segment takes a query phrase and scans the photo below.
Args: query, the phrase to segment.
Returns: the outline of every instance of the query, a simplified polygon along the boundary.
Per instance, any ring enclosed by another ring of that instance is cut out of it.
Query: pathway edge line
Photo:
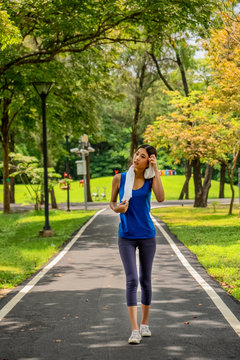
[[[15,295],[0,311],[0,320],[1,322],[4,318],[16,305],[38,282],[53,266],[57,264],[60,259],[66,254],[86,229],[99,214],[106,210],[106,208],[104,208],[95,213],[79,230],[77,233],[70,242],[66,245],[54,259],[41,270]]]
[[[201,276],[191,265],[168,234],[154,217],[152,216],[153,221],[168,242],[175,253],[183,265],[188,271],[192,276],[200,285],[205,291],[219,310],[230,325],[240,338],[240,322],[237,318],[223,301],[220,297],[215,291]]]

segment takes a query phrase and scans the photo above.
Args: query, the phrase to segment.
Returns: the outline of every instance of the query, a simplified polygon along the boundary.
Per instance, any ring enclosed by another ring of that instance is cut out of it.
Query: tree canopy
[[[115,68],[120,66],[119,60],[121,56],[119,44],[136,59],[137,42],[143,44],[145,58],[148,62],[149,71],[142,72],[147,83],[147,75],[150,82],[158,76],[156,88],[161,89],[160,80],[165,87],[168,80],[181,81],[186,95],[189,91],[185,71],[193,67],[191,49],[183,40],[188,37],[187,33],[203,35],[210,29],[215,16],[214,11],[220,2],[201,0],[188,1],[136,0],[88,0],[81,2],[74,0],[38,1],[32,0],[2,0],[2,10],[6,15],[9,22],[17,32],[18,43],[8,41],[0,53],[0,80],[1,132],[0,137],[3,147],[4,172],[3,170],[5,212],[9,211],[8,200],[8,160],[9,146],[14,143],[13,134],[22,131],[19,137],[29,134],[37,141],[36,132],[40,132],[39,111],[40,106],[31,90],[31,82],[35,80],[54,81],[56,84],[48,98],[48,115],[51,120],[48,125],[52,154],[56,153],[56,148],[62,154],[57,140],[68,133],[74,137],[87,132],[93,141],[100,142],[100,138],[105,136],[102,131],[104,127],[99,109],[99,104],[118,97],[113,85],[117,80]],[[141,122],[137,121],[140,135],[148,121],[139,103],[135,108],[135,117],[140,114]],[[128,85],[134,81],[132,69],[135,64],[129,62],[128,76],[124,79]],[[141,91],[147,101],[153,93],[150,87],[144,86]],[[133,134],[135,127],[124,120],[126,139],[131,126]],[[116,145],[116,164],[124,163],[126,147],[123,151],[123,156],[120,162]],[[163,54],[173,57],[166,65],[161,62]],[[137,91],[132,96],[135,100],[139,98]],[[162,99],[161,112],[164,107]],[[134,111],[131,106],[129,113]],[[50,155],[51,165],[53,160]],[[156,115],[155,109],[152,114]],[[143,70],[145,65],[141,64]]]

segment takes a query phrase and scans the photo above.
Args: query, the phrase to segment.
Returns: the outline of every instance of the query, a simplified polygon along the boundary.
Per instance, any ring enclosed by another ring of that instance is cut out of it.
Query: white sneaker
[[[151,336],[151,332],[148,325],[142,324],[140,324],[140,332],[141,336],[145,337],[149,337]]]
[[[138,344],[140,343],[142,338],[139,330],[133,330],[131,335],[128,341],[129,344]]]

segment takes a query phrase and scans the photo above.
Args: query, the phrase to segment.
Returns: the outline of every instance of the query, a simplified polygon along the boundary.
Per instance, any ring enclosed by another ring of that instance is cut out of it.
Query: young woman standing
[[[132,329],[132,333],[128,341],[131,345],[132,343],[139,344],[143,336],[151,336],[151,332],[149,328],[148,321],[150,307],[152,294],[151,277],[152,265],[156,249],[155,228],[150,216],[150,212],[151,190],[153,189],[156,199],[160,202],[164,201],[164,192],[157,166],[156,154],[156,149],[149,145],[141,145],[137,150],[133,158],[133,163],[128,172],[115,175],[112,184],[112,193],[110,206],[116,213],[120,213],[119,236],[118,244],[120,254],[126,275],[126,294],[129,317]],[[139,279],[141,287],[142,317],[139,330],[137,319],[137,293],[138,281]],[[140,266],[138,279],[138,275],[136,263],[136,248],[139,248],[139,262]],[[117,204],[117,199],[119,193],[120,205]]]

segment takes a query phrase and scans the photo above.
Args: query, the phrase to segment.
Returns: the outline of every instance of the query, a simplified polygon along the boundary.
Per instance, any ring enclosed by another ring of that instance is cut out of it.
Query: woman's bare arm
[[[160,175],[158,171],[156,171],[152,183],[152,188],[158,202],[163,202],[164,200],[164,191],[161,180]]]
[[[157,160],[155,155],[153,154],[152,154],[149,159],[149,162],[152,166],[155,172],[155,175],[152,182],[152,188],[158,202],[163,202],[164,200],[164,191],[161,180],[157,165]]]
[[[116,174],[113,179],[112,184],[112,191],[110,205],[111,209],[117,213],[124,213],[127,211],[128,207],[128,201],[123,201],[121,204],[117,205],[117,199],[119,191],[121,176],[121,174]]]

